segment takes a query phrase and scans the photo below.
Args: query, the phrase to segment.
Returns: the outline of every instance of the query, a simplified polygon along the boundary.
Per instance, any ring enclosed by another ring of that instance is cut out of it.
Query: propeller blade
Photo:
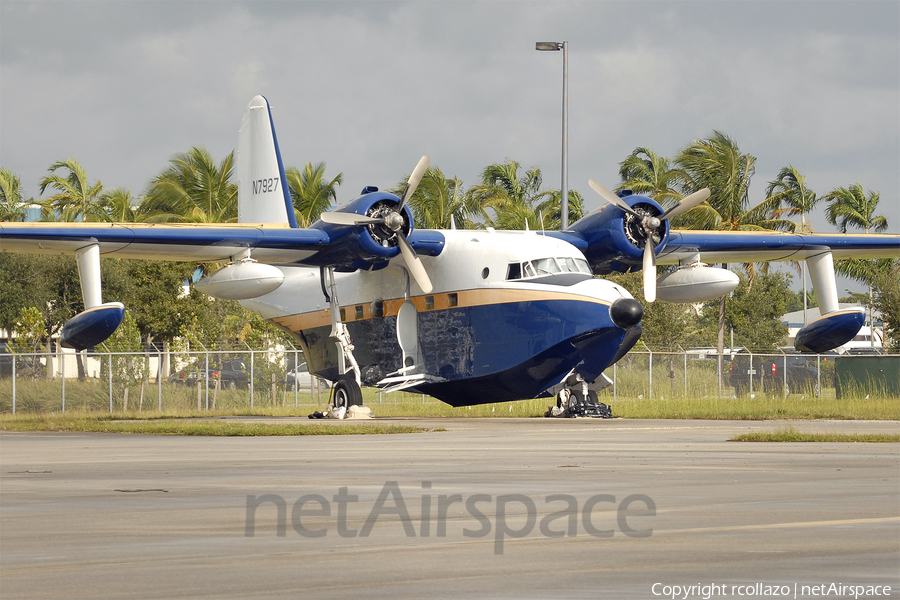
[[[398,232],[397,236],[401,253],[411,274],[416,282],[425,294],[430,294],[434,288],[422,264],[420,259],[402,232]]]
[[[669,218],[677,217],[698,205],[710,197],[711,193],[709,188],[704,188],[682,199],[683,200],[671,208],[658,218],[662,221]]]
[[[400,212],[407,201],[414,193],[426,171],[429,165],[430,159],[426,154],[420,160],[410,176],[399,206],[397,210]]]
[[[643,280],[644,296],[646,301],[651,303],[655,301],[656,297],[656,264],[652,236],[646,240],[643,256],[643,262],[642,266],[643,272]]]
[[[376,218],[358,214],[335,211],[329,211],[321,213],[320,218],[323,222],[330,224],[352,226],[364,225],[374,223],[382,223],[384,218]]]
[[[594,179],[589,179],[589,185],[593,189],[609,203],[628,213],[640,218],[625,201],[620,198],[610,190]]]

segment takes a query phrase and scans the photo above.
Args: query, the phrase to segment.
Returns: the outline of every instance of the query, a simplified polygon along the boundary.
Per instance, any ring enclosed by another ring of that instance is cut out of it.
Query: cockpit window
[[[570,257],[564,257],[559,259],[562,267],[564,271],[569,272],[577,272],[579,271],[574,259]]]
[[[562,272],[556,261],[552,258],[545,258],[531,261],[538,275],[552,274]]]
[[[513,280],[564,273],[581,273],[591,275],[592,271],[586,260],[580,258],[564,257],[545,258],[519,263],[512,263],[508,264],[507,280]]]
[[[579,258],[575,260],[580,272],[591,275],[593,275],[592,270],[587,260]]]

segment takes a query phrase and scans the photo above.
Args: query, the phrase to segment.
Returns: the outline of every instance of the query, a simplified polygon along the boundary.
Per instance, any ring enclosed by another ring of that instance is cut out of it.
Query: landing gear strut
[[[544,417],[572,418],[579,417],[612,418],[612,414],[609,406],[600,402],[595,388],[597,383],[601,384],[599,389],[606,387],[601,380],[589,384],[575,371],[565,381],[563,385],[556,394],[557,404],[554,408],[550,406]]]

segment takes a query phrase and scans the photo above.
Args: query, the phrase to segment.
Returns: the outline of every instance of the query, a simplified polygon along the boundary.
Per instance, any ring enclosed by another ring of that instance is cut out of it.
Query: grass
[[[811,433],[801,432],[793,427],[775,429],[777,430],[770,432],[758,432],[742,434],[730,439],[729,441],[756,442],[850,442],[873,443],[900,443],[900,434],[875,433],[871,434],[849,433]]]
[[[839,399],[825,395],[818,397],[808,394],[791,394],[786,397],[780,395],[768,396],[760,394],[756,397],[730,398],[709,397],[705,398],[682,397],[641,400],[621,400],[610,404],[614,415],[627,418],[682,419],[744,420],[760,420],[791,419],[802,420],[823,419],[846,420],[900,420],[900,399],[893,397],[847,397]]]
[[[428,429],[405,425],[385,425],[374,423],[354,423],[332,421],[303,423],[251,423],[219,419],[209,419],[197,420],[172,418],[140,419],[130,418],[126,415],[92,415],[81,413],[63,415],[3,415],[0,419],[0,431],[55,431],[174,435],[215,436],[284,436],[388,434],[424,432]]]

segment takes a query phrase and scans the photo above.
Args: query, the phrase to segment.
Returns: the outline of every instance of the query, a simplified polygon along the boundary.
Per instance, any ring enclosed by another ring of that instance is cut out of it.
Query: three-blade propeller
[[[681,215],[709,198],[710,192],[709,188],[704,188],[684,198],[677,204],[658,217],[640,214],[632,209],[625,201],[610,190],[592,178],[589,183],[594,190],[609,203],[632,215],[638,222],[646,237],[642,259],[644,297],[647,302],[654,302],[656,298],[656,258],[653,240],[653,236],[666,220]]]
[[[380,224],[396,234],[400,251],[412,276],[424,293],[431,293],[433,286],[420,259],[403,231],[404,220],[402,212],[405,205],[415,192],[428,167],[430,160],[428,156],[423,156],[420,160],[410,176],[406,187],[397,208],[381,216],[375,217],[350,213],[331,211],[322,213],[320,217],[323,222],[336,225],[355,226],[374,224]]]

